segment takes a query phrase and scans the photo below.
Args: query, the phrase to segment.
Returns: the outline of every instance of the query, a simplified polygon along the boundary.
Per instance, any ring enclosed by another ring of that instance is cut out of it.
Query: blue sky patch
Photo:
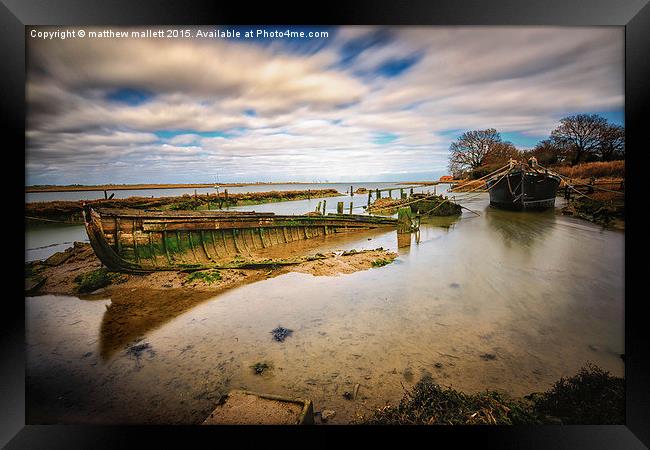
[[[230,136],[228,134],[220,131],[200,132],[195,130],[183,129],[178,129],[174,130],[158,130],[153,133],[160,139],[170,139],[176,136],[181,135],[191,134],[196,135],[202,137],[223,137],[227,138]]]
[[[377,144],[382,145],[388,144],[396,140],[398,137],[396,134],[388,132],[382,132],[376,134],[373,139],[373,143]]]
[[[121,88],[110,92],[105,97],[110,101],[127,104],[131,106],[137,106],[151,100],[155,95],[149,91],[143,89],[127,88]]]
[[[384,62],[376,69],[376,73],[389,78],[398,76],[416,64],[422,57],[422,55],[415,55],[410,57],[398,59],[392,59]]]

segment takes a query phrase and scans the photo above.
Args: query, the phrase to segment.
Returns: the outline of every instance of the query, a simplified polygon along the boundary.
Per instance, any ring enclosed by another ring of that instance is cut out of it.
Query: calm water
[[[551,211],[540,213],[507,212],[489,208],[486,194],[464,204],[481,215],[465,211],[460,219],[437,218],[422,224],[419,236],[411,235],[411,246],[398,248],[395,231],[324,239],[322,249],[367,248],[385,247],[400,253],[394,264],[352,274],[325,277],[291,273],[235,289],[213,298],[191,304],[166,320],[150,324],[144,316],[133,332],[152,347],[139,358],[128,355],[119,335],[107,328],[110,299],[89,301],[71,297],[40,296],[26,299],[28,423],[68,422],[95,423],[199,423],[211,412],[220,394],[237,388],[312,399],[316,410],[335,409],[335,422],[344,424],[386,402],[397,403],[404,391],[428,371],[439,383],[469,392],[495,388],[517,395],[548,389],[559,377],[572,375],[588,360],[619,376],[623,375],[624,331],[624,232],[610,230]],[[315,208],[314,200],[263,205],[262,210],[303,212]],[[273,341],[270,331],[279,325],[295,330],[283,343]],[[260,360],[271,364],[274,368],[260,377],[249,367]],[[357,382],[360,386],[357,401],[344,400],[342,393],[353,391]],[[124,328],[137,323],[124,318]],[[119,351],[101,350],[113,346]]]

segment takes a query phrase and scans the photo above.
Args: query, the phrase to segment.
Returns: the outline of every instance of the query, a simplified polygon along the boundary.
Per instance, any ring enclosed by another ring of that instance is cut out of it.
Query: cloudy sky
[[[621,27],[578,28],[536,27],[373,27],[301,28],[305,31],[328,31],[328,38],[192,39],[28,39],[26,184],[161,183],[248,181],[352,181],[421,180],[435,178],[447,172],[449,143],[465,131],[492,127],[520,148],[529,148],[548,135],[562,117],[576,113],[597,113],[616,123],[623,124],[624,33]],[[204,31],[226,27],[201,27]]]

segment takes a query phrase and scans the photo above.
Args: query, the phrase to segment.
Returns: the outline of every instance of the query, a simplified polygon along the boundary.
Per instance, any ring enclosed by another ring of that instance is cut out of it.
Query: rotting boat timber
[[[164,270],[199,270],[213,268],[260,268],[296,264],[305,259],[281,260],[259,260],[244,261],[240,259],[242,253],[251,254],[268,247],[347,231],[392,226],[397,226],[397,220],[393,218],[345,214],[311,215],[277,215],[271,213],[207,211],[156,211],[125,209],[92,208],[86,204],[83,211],[85,227],[92,247],[99,260],[111,271],[142,273]]]

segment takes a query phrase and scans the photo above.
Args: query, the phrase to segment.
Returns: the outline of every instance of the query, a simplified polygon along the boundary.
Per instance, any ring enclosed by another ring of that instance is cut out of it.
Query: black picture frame
[[[21,286],[23,248],[19,242],[21,218],[13,216],[24,209],[24,193],[17,165],[24,161],[25,99],[25,25],[144,25],[167,24],[342,24],[431,25],[504,25],[625,26],[625,115],[627,158],[627,199],[625,253],[625,330],[626,424],[617,426],[445,427],[394,428],[390,427],[311,427],[302,431],[313,436],[305,445],[330,436],[344,439],[359,431],[369,438],[384,440],[395,432],[399,438],[413,434],[432,445],[441,443],[468,444],[506,448],[642,448],[650,445],[650,339],[645,331],[644,257],[641,253],[648,243],[646,228],[642,222],[644,170],[648,145],[644,135],[650,88],[650,7],[647,0],[610,1],[552,0],[503,0],[486,2],[481,0],[328,2],[320,4],[282,5],[272,2],[256,5],[241,2],[237,5],[204,1],[131,1],[63,0],[47,2],[43,0],[2,0],[0,7],[0,39],[2,51],[1,100],[5,174],[18,174],[18,180],[5,184],[6,242],[15,242],[14,248],[5,252],[7,286],[11,287],[4,299],[5,312],[1,323],[0,444],[10,448],[72,448],[135,447],[137,439],[148,445],[158,442],[167,447],[188,443],[187,439],[204,438],[216,445],[222,442],[224,431],[203,427],[38,426],[25,424],[25,332],[23,290]],[[245,432],[245,441],[262,438],[271,432],[287,432],[277,428],[236,428],[229,431]],[[304,433],[292,430],[286,436],[302,437]]]

